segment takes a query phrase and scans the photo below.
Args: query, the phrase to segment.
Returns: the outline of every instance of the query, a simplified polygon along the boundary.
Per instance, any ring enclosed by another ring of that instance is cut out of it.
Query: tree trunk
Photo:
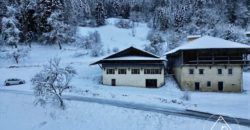
[[[14,48],[17,48],[17,44],[16,43],[11,46],[13,47],[14,45]]]
[[[31,42],[28,43],[29,48],[31,48]]]
[[[18,58],[19,57],[14,56],[14,58],[17,65],[19,63]]]
[[[58,95],[56,95],[59,101],[59,107],[64,110],[65,109],[65,105],[63,101],[63,100],[60,95],[56,94]]]
[[[58,42],[59,48],[61,51],[62,47],[60,42]]]

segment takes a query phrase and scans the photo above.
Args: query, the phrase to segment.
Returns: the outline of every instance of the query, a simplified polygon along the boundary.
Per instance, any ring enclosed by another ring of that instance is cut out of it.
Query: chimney
[[[249,31],[245,33],[247,37],[249,37],[250,39],[250,31]]]
[[[190,35],[186,37],[188,38],[187,39],[188,43],[190,43],[190,42],[195,40],[201,37],[201,35]]]

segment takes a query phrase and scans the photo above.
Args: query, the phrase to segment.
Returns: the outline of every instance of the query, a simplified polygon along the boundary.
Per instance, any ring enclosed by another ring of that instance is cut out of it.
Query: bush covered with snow
[[[191,99],[190,94],[188,90],[184,90],[182,98],[183,100],[188,101]]]
[[[90,55],[94,57],[99,57],[97,56],[103,55],[104,51],[103,53],[103,46],[101,41],[101,37],[98,31],[94,31],[96,32],[88,32],[90,33],[86,36],[81,37],[77,37],[77,39],[75,43],[76,46],[90,51]]]
[[[28,56],[29,52],[30,52],[30,48],[24,47],[17,47],[19,48],[14,48],[10,50],[8,50],[6,57],[10,59],[13,59],[14,60],[17,65],[20,61],[21,60]]]
[[[119,28],[123,28],[128,29],[133,27],[132,22],[130,20],[122,19],[118,21],[115,25],[115,26]]]
[[[164,44],[165,40],[164,40],[159,32],[150,31],[147,37],[147,38],[150,42],[150,44],[145,46],[144,50],[145,48],[145,50],[157,55],[161,55],[163,54],[165,50],[164,47],[165,49]]]

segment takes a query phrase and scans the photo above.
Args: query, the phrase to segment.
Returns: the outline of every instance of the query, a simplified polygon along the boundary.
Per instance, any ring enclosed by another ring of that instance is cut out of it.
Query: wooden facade
[[[169,72],[171,73],[171,68],[180,66],[185,65],[241,65],[243,66],[250,65],[250,61],[248,58],[248,54],[250,54],[250,49],[228,49],[224,48],[226,49],[216,49],[188,50],[181,50],[173,54],[167,55],[166,56],[167,60],[168,58],[168,70],[170,70]]]
[[[169,74],[173,74],[179,85],[181,89],[185,90],[202,91],[212,91],[235,92],[242,92],[242,75],[244,66],[250,66],[250,61],[249,57],[250,51],[250,46],[242,44],[211,37],[205,37],[202,39],[198,39],[172,50],[166,54],[167,64],[167,71]],[[203,47],[203,43],[205,44]]]

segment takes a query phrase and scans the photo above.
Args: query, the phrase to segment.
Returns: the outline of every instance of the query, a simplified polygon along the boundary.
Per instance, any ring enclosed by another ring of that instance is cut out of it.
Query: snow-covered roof
[[[103,59],[93,63],[91,65],[107,63],[113,63],[117,62],[121,63],[122,62],[127,63],[129,61],[135,63],[144,62],[142,61],[149,62],[154,61],[156,63],[165,61],[165,59],[163,59],[158,56],[146,51],[133,47],[130,47],[128,48],[113,54],[107,57],[103,58]]]
[[[245,34],[249,35],[250,33],[250,31],[246,32]]]
[[[208,49],[242,49],[246,48],[250,49],[250,46],[243,44],[226,40],[219,38],[208,36],[204,36],[200,38],[195,40],[188,43],[186,43],[164,54],[166,55],[171,54],[177,52],[181,50],[191,50]]]
[[[115,58],[103,59],[106,60],[164,60],[166,59],[156,58],[151,57],[137,56],[125,56],[123,57],[119,57]]]
[[[202,36],[200,35],[190,35],[186,37],[189,39],[190,38],[198,38]]]

